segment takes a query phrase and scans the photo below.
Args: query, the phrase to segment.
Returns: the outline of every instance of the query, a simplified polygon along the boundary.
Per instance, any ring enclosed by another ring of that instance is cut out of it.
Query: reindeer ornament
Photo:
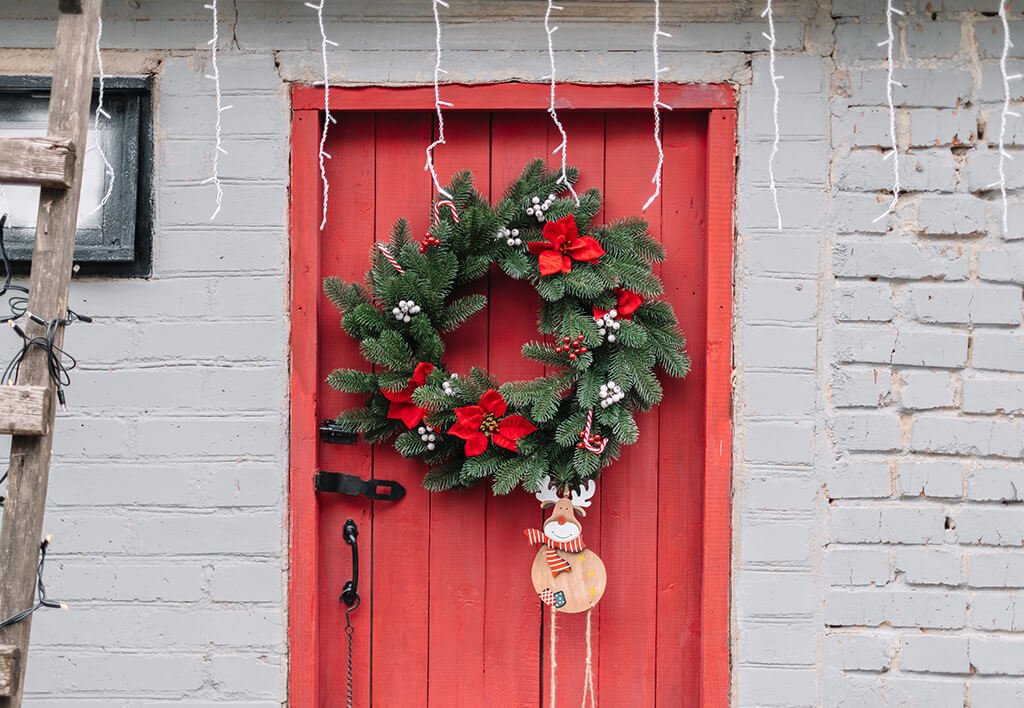
[[[576,516],[584,517],[596,489],[595,481],[590,480],[567,498],[560,498],[549,477],[544,477],[536,496],[543,509],[552,508],[551,513],[545,521],[542,530],[528,529],[523,531],[531,545],[541,545],[532,565],[532,582],[542,602],[560,612],[577,613],[592,609],[603,596],[607,582],[605,566],[599,557],[584,545],[581,525]]]

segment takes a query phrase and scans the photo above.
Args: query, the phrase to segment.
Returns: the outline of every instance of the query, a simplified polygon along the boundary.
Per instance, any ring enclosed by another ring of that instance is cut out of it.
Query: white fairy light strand
[[[892,198],[885,212],[875,218],[873,222],[878,222],[894,212],[897,205],[901,189],[899,169],[899,152],[897,140],[895,106],[893,92],[893,86],[903,86],[893,78],[894,66],[894,53],[895,37],[893,27],[893,16],[905,14],[892,6],[892,0],[887,0],[886,15],[887,39],[878,43],[878,46],[887,46],[887,64],[886,95],[889,117],[889,129],[892,148],[890,152],[885,155],[883,159],[891,159],[893,166],[893,177]]]
[[[669,67],[660,67],[659,46],[659,37],[671,37],[671,34],[662,31],[660,27],[660,0],[655,0],[655,19],[652,44],[654,68],[652,108],[654,117],[654,140],[658,154],[658,159],[656,169],[651,181],[655,185],[655,189],[643,207],[643,211],[647,210],[660,195],[662,182],[662,172],[664,161],[664,152],[661,135],[661,120],[660,109],[672,110],[670,106],[662,102],[660,98],[660,74],[669,70]]]
[[[761,16],[767,19],[769,29],[767,33],[762,33],[769,43],[769,71],[773,94],[773,123],[774,133],[772,147],[768,162],[769,186],[777,219],[777,229],[782,231],[782,219],[775,176],[775,160],[779,151],[780,137],[779,110],[780,94],[778,84],[784,77],[776,73],[776,38],[772,0],[767,0],[766,7]]]
[[[1000,122],[1000,130],[998,142],[998,170],[999,180],[989,187],[999,187],[1002,204],[1002,221],[1004,237],[1008,231],[1008,206],[1005,165],[1005,161],[1012,158],[1005,148],[1005,138],[1009,116],[1019,118],[1020,114],[1011,110],[1011,95],[1010,82],[1022,78],[1022,74],[1009,74],[1007,67],[1008,58],[1010,51],[1014,46],[1011,39],[1007,11],[1009,0],[1001,0],[999,12],[1004,35],[1003,47],[1000,59],[1000,67],[1004,96]]]
[[[450,200],[453,196],[443,188],[440,184],[434,163],[433,152],[436,147],[445,144],[444,120],[442,106],[452,107],[454,104],[440,99],[440,75],[448,73],[441,68],[442,56],[441,40],[442,34],[439,11],[439,6],[449,7],[448,3],[443,0],[431,0],[435,26],[435,64],[433,84],[435,109],[438,125],[438,137],[426,148],[426,163],[424,169],[430,172],[436,191]]]
[[[107,203],[112,195],[116,174],[114,169],[102,147],[102,137],[100,133],[100,122],[101,118],[109,120],[111,115],[104,109],[104,98],[106,75],[104,69],[101,48],[103,25],[102,16],[98,20],[98,29],[95,48],[98,76],[98,94],[96,111],[94,119],[95,148],[103,162],[107,185],[103,196],[98,204],[93,209],[90,214],[94,213],[102,209]]]
[[[211,176],[202,181],[201,184],[214,184],[216,189],[216,207],[210,218],[211,222],[217,217],[221,209],[223,197],[223,188],[219,173],[219,161],[220,155],[228,155],[222,144],[222,113],[232,108],[232,105],[222,106],[222,99],[218,58],[219,26],[217,0],[213,0],[208,4],[203,6],[212,12],[213,36],[209,41],[212,73],[205,76],[214,83],[216,110],[215,133],[215,146]]]
[[[321,0],[319,4],[311,2],[304,2],[305,6],[316,11],[321,39],[321,52],[323,76],[324,100],[324,110],[325,116],[319,144],[319,168],[323,190],[321,230],[326,227],[329,197],[329,183],[326,170],[326,160],[333,158],[325,149],[329,124],[336,124],[336,120],[332,115],[330,108],[330,95],[328,57],[328,46],[339,46],[336,42],[328,39],[326,35],[323,13],[326,0]]]
[[[561,175],[556,182],[566,187],[573,197],[578,206],[580,202],[578,195],[567,177],[567,132],[558,117],[555,103],[556,95],[556,68],[553,41],[553,33],[558,30],[557,26],[552,27],[550,23],[551,14],[553,10],[563,10],[563,7],[553,4],[552,0],[548,0],[544,20],[544,25],[547,41],[550,69],[548,77],[550,81],[550,100],[548,112],[561,136],[561,143],[553,150],[553,154],[561,153]]]

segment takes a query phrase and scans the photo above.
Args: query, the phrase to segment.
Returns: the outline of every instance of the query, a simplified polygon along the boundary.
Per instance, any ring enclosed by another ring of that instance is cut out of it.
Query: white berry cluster
[[[599,334],[603,337],[607,335],[607,342],[615,342],[617,337],[616,333],[620,328],[620,324],[616,319],[618,312],[614,308],[600,317],[594,317],[598,327]]]
[[[407,323],[411,321],[411,316],[417,314],[421,311],[421,307],[412,300],[400,300],[397,307],[392,309],[392,313],[396,319]]]
[[[501,238],[506,240],[507,245],[513,247],[522,245],[522,240],[520,237],[519,229],[514,228],[510,229],[506,227],[501,227],[497,235],[497,238]]]
[[[538,222],[544,222],[546,219],[546,213],[556,198],[556,194],[549,194],[546,199],[542,202],[540,197],[532,197],[530,205],[526,209],[526,214],[534,216]]]
[[[453,386],[452,382],[458,378],[458,374],[452,374],[450,378],[442,382],[443,393],[448,396],[451,397],[455,396],[456,392]]]
[[[616,403],[624,398],[624,394],[620,386],[615,381],[609,381],[605,384],[602,384],[600,390],[600,404],[602,408],[606,408]]]
[[[417,432],[420,436],[422,441],[426,443],[427,450],[435,450],[437,437],[435,431],[430,425],[422,425],[418,427]]]

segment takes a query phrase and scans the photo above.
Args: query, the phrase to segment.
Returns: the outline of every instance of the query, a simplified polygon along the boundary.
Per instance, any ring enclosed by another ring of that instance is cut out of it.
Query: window
[[[104,108],[111,118],[101,120],[98,134],[92,128],[97,95],[95,87],[85,163],[74,258],[80,274],[132,276],[147,276],[151,266],[152,212],[151,193],[152,143],[151,93],[148,79],[110,78],[105,83]],[[47,129],[50,79],[41,77],[0,77],[0,137],[46,135]],[[25,271],[31,258],[38,204],[38,187],[22,185],[5,185],[7,208],[10,214],[5,239],[9,254]],[[100,154],[93,147],[99,142],[116,175],[111,196],[103,208],[97,208],[108,187],[107,177]]]

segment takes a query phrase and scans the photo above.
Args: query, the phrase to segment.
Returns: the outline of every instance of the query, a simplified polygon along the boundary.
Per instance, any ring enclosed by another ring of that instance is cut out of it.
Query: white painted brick
[[[909,497],[923,496],[941,498],[957,498],[963,496],[963,464],[955,460],[933,459],[916,460],[901,458],[898,464],[898,481],[900,494]]]
[[[943,454],[971,455],[1019,458],[1024,450],[1019,422],[1013,421],[958,418],[945,416],[921,416],[914,419],[909,448],[916,452],[931,452]]]
[[[1015,550],[1011,550],[1003,552],[977,552],[972,550],[968,554],[968,582],[970,586],[981,588],[1024,588],[1024,555]]]
[[[893,578],[889,550],[883,547],[875,548],[849,549],[828,548],[825,557],[825,574],[830,586],[865,586],[872,585],[881,586],[890,582]]]
[[[773,705],[812,705],[817,699],[817,668],[767,668],[739,667],[736,672],[737,694],[740,705],[756,705],[757,703]]]
[[[205,663],[202,656],[191,654],[152,654],[97,652],[77,652],[64,650],[58,654],[50,651],[34,653],[28,665],[28,671],[34,686],[45,686],[56,693],[66,695],[108,695],[120,693],[179,696],[184,692],[197,691],[205,682]],[[40,620],[49,613],[40,613]]]
[[[829,499],[874,498],[890,497],[892,491],[892,475],[890,462],[884,460],[850,460],[844,463],[831,466],[828,471],[826,482]]]
[[[981,369],[1024,372],[1024,338],[1015,333],[1009,332],[977,331],[973,335],[973,350],[972,363],[975,368]]]
[[[992,150],[987,152],[970,151],[967,155],[966,172],[968,190],[974,192],[981,192],[989,190],[999,180],[998,167],[998,153]],[[1021,170],[1005,170],[1007,189],[1018,189],[1024,186],[1024,175]]]
[[[1024,469],[1017,463],[1007,467],[985,466],[970,471],[968,475],[968,498],[978,501],[1002,501],[1009,502],[1024,501]]]
[[[889,115],[887,109],[879,107],[859,107],[850,109],[839,115],[834,113],[832,117],[832,143],[834,147],[842,146],[865,147],[891,144],[889,129]],[[841,27],[847,27],[851,25],[840,25],[837,30]]]
[[[781,562],[807,565],[810,559],[811,549],[811,528],[805,524],[791,524],[741,519],[739,557],[742,562],[776,563]]]
[[[967,257],[956,249],[943,246],[919,246],[909,242],[886,240],[863,240],[859,239],[836,243],[833,255],[833,268],[836,275],[847,277],[883,278],[896,280],[933,278],[951,281],[967,278],[969,265]]]
[[[830,589],[825,593],[824,620],[826,627],[852,627],[857,626],[876,627],[886,621],[889,593],[880,590],[868,589],[849,590],[841,589]]]
[[[774,617],[807,615],[813,612],[814,603],[820,602],[820,598],[815,595],[813,574],[809,572],[791,572],[781,573],[775,570],[746,570],[735,580],[737,617]]]
[[[781,476],[777,470],[765,470],[763,476],[756,472],[746,480],[745,487],[738,491],[738,496],[742,498],[742,507],[755,511],[791,511],[811,512],[815,510],[820,486],[813,478]]]
[[[813,666],[818,660],[816,649],[818,626],[814,621],[791,621],[783,623],[752,622],[744,623],[738,635],[738,654],[743,656],[745,664],[786,665],[800,665]]]
[[[801,422],[779,423],[759,423],[748,423],[745,439],[744,457],[751,462],[790,464],[810,464],[813,460],[813,445],[814,429],[810,423]]]
[[[948,150],[929,150],[902,155],[900,163],[900,179],[905,191],[928,191],[951,192],[956,188],[957,178],[955,161]],[[884,191],[892,188],[892,164],[876,149],[860,149],[835,160],[833,170],[833,181],[839,190],[858,191]]]
[[[1002,101],[1005,93],[999,63],[995,61],[986,61],[981,64],[981,80],[977,89],[977,100],[984,102],[995,102]],[[1024,90],[1019,81],[1010,81],[1010,97],[1013,102],[1024,100]],[[1024,62],[1017,60],[1009,60],[1007,64],[1007,72],[1011,75],[1024,73]]]
[[[262,562],[243,563],[232,563],[220,562],[213,565],[210,580],[210,594],[212,599],[219,602],[281,602],[284,590],[284,574],[279,564]]]
[[[907,54],[912,60],[951,57],[956,56],[960,50],[961,36],[961,23],[956,21],[929,21],[908,22],[906,27],[905,40]]]
[[[902,638],[899,662],[901,671],[940,673],[968,673],[971,663],[968,656],[968,639],[964,637],[938,636],[926,634],[910,634]]]
[[[983,630],[998,630],[1018,632],[1024,631],[1024,592],[1015,592],[1011,593],[976,593],[971,602],[971,623],[973,627]]]
[[[920,410],[950,407],[954,405],[955,393],[954,381],[949,373],[944,371],[908,370],[899,374],[902,384],[899,395],[901,408],[908,410]]]
[[[963,411],[971,413],[1016,413],[1024,411],[1024,381],[1003,377],[969,377],[963,381]]]
[[[894,100],[900,106],[946,108],[959,105],[970,99],[974,82],[969,72],[965,70],[945,70],[939,74],[927,69],[917,69],[901,68],[896,78],[904,85],[894,88]],[[849,86],[851,93],[851,102],[855,105],[877,106],[885,104],[886,72],[882,69],[849,70]]]
[[[245,513],[169,514],[148,515],[138,520],[136,541],[140,554],[276,554],[280,552],[282,515],[279,511],[263,512],[246,511]]]
[[[903,442],[898,418],[894,413],[884,412],[839,412],[834,417],[833,434],[838,448],[850,451],[891,451],[901,449]]]
[[[129,561],[121,561],[115,564],[102,563],[95,560],[83,561],[74,557],[63,559],[55,556],[54,563],[47,565],[47,586],[50,593],[64,601],[77,602],[98,600],[105,601],[135,601],[150,602],[157,601],[196,602],[203,598],[204,590],[203,569],[199,563],[140,563]]]
[[[945,535],[945,514],[941,507],[926,507],[916,505],[900,507],[885,507],[881,508],[880,530],[881,540],[888,543],[927,544],[941,542]]]
[[[746,271],[755,274],[767,274],[772,273],[802,275],[815,275],[819,269],[818,256],[819,244],[817,235],[794,235],[773,231],[769,233],[750,233],[742,236],[740,262]]]
[[[925,323],[963,324],[1019,324],[1021,320],[1021,290],[1014,286],[987,286],[977,285],[965,288],[954,285],[928,285],[914,285],[910,289],[910,305],[916,320]]]
[[[850,673],[835,670],[825,673],[825,684],[822,697],[824,708],[859,708],[865,706],[875,706],[884,705],[886,700],[882,680],[878,675]]]
[[[977,111],[963,108],[956,109],[922,109],[910,111],[911,145],[915,147],[935,147],[945,145],[973,145],[977,138],[977,126],[978,118]]]
[[[980,675],[988,674],[1018,676],[1024,675],[1024,639],[1004,636],[976,636],[970,636],[970,662]]]
[[[968,601],[966,594],[961,592],[943,592],[913,589],[915,590],[897,591],[892,593],[887,606],[887,619],[895,627],[913,627],[943,629],[958,629],[964,627],[966,620]]]
[[[1017,679],[1006,681],[972,681],[969,686],[970,704],[971,708],[1003,708],[1007,706],[1024,704],[1024,683]]]
[[[924,194],[918,198],[917,224],[921,233],[929,235],[951,235],[966,236],[980,234],[985,232],[986,202],[972,195]]]
[[[812,320],[817,312],[817,288],[813,281],[803,280],[786,280],[766,278],[750,278],[745,280],[741,297],[743,302],[744,316],[747,321],[774,321],[795,322]]]
[[[892,378],[891,369],[879,367],[841,366],[834,370],[831,392],[833,404],[838,407],[860,407],[877,408],[886,406],[891,400]]]
[[[835,344],[835,356],[837,361],[844,363],[860,362],[891,365],[897,335],[896,331],[888,327],[874,326],[846,326],[837,326],[833,332]]]
[[[1014,247],[980,251],[978,255],[978,275],[982,280],[1020,284],[1024,284],[1024,250]]]
[[[963,582],[962,555],[958,552],[926,548],[896,548],[894,558],[894,568],[897,574],[901,574],[905,582],[914,585],[942,585],[957,586]]]
[[[930,708],[963,708],[966,689],[965,680],[941,679],[930,680],[917,676],[893,676],[883,679],[890,706],[926,706]]]
[[[744,327],[742,335],[746,354],[744,364],[748,367],[777,367],[799,369],[813,369],[816,361],[817,353],[817,331],[812,327],[787,327],[764,325],[751,325]]]
[[[280,692],[280,686],[283,682],[285,672],[280,660],[263,655],[257,656],[213,655],[211,663],[211,672],[213,680],[220,689],[229,694],[240,694],[256,697],[278,698]]]
[[[990,506],[966,506],[955,512],[956,535],[960,544],[974,544],[1008,546],[1019,546],[1024,544],[1024,513],[1015,508],[994,508]]]
[[[834,194],[832,201],[834,213],[833,218],[837,232],[844,234],[879,234],[887,232],[894,218],[891,214],[881,219],[877,218],[885,212],[888,199],[883,195],[841,191]]]
[[[893,314],[893,298],[891,285],[883,283],[860,283],[856,284],[845,282],[837,285],[833,293],[835,308],[835,316],[838,321],[871,321],[886,322],[891,321]]]
[[[159,456],[214,456],[283,455],[281,430],[282,420],[260,417],[226,419],[222,418],[169,418],[146,417],[138,423],[138,449],[141,454]]]
[[[828,633],[825,640],[826,661],[829,665],[836,666],[845,670],[886,671],[890,668],[895,651],[895,642],[891,637],[863,634],[837,633]]]
[[[745,403],[745,413],[749,416],[805,416],[814,408],[817,389],[817,383],[813,375],[800,373],[795,374],[787,372],[753,372],[746,375],[743,387]]]
[[[881,520],[881,509],[877,507],[858,507],[834,506],[831,509],[831,523],[832,541],[846,543],[878,543],[882,541]]]

